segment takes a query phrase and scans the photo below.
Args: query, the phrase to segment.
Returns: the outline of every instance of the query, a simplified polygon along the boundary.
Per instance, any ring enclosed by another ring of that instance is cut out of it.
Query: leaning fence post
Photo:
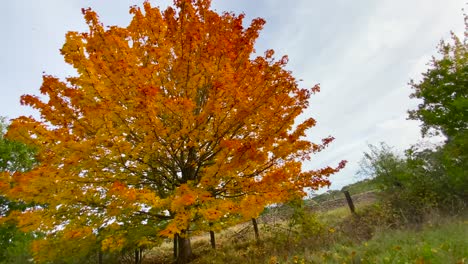
[[[345,196],[349,207],[352,214],[354,215],[356,214],[355,211],[355,207],[350,194],[349,191],[345,190],[343,192]]]

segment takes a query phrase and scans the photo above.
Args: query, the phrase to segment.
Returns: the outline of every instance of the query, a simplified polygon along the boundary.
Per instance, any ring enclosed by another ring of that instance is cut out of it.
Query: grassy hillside
[[[378,184],[376,180],[374,179],[364,179],[366,180],[359,181],[355,183],[348,185],[342,188],[342,190],[330,190],[325,193],[316,196],[311,199],[314,202],[320,203],[321,202],[339,199],[343,199],[343,191],[346,190],[350,192],[350,194],[355,195],[368,192],[373,192],[378,190]]]
[[[191,238],[195,257],[193,263],[298,263],[466,263],[468,256],[468,218],[466,214],[455,217],[447,217],[434,213],[427,216],[424,222],[416,225],[405,224],[402,220],[390,214],[387,205],[374,198],[368,199],[369,193],[374,193],[377,186],[373,180],[367,180],[344,187],[352,194],[355,201],[357,215],[352,215],[346,203],[334,207],[322,206],[331,202],[345,199],[341,191],[335,191],[323,194],[303,203],[297,203],[270,209],[258,219],[260,230],[261,241],[256,242],[250,221],[216,234],[217,242],[217,250],[211,249],[208,234]],[[172,259],[172,245],[169,240],[165,245],[147,253],[145,263],[169,263]],[[368,197],[360,200],[355,197]]]

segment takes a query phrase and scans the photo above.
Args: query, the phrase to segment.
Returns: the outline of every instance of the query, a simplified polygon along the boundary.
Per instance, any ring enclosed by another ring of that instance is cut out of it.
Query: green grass
[[[312,255],[303,257],[307,263],[464,263],[468,262],[468,221],[463,221],[459,220],[433,226],[425,226],[422,231],[408,230],[396,230],[378,233],[370,240],[361,244],[349,246],[338,244],[334,245],[331,249],[323,252],[318,252]]]
[[[371,191],[377,190],[379,189],[379,185],[376,179],[365,179],[363,180],[346,186],[341,190],[346,190],[350,192],[352,194],[358,194]]]
[[[432,263],[437,264],[454,263],[468,263],[468,221],[451,220],[444,223],[431,226],[426,226],[421,230],[392,230],[378,233],[371,240],[357,244],[343,244],[338,241],[327,248],[318,249],[303,247],[292,249],[286,245],[279,247],[270,241],[259,244],[248,242],[230,245],[226,245],[215,251],[207,248],[209,244],[205,244],[206,250],[197,252],[199,257],[194,261],[195,264],[210,263],[289,263],[360,263],[364,264],[379,263]]]
[[[377,263],[431,263],[435,264],[456,263],[468,263],[468,221],[466,215],[462,218],[453,218],[438,216],[433,216],[432,220],[418,227],[397,229],[381,228],[374,229],[372,237],[368,240],[357,239],[360,230],[353,230],[359,226],[364,225],[365,218],[358,219],[352,217],[348,208],[344,207],[317,214],[315,219],[319,221],[314,226],[323,226],[310,234],[306,235],[301,231],[300,226],[290,229],[286,222],[278,226],[261,228],[262,243],[256,243],[253,235],[242,241],[231,240],[232,233],[226,232],[217,235],[217,249],[212,251],[207,237],[192,240],[192,246],[196,258],[193,263],[198,264],[208,263],[215,264],[241,263],[245,264],[278,263],[282,264],[297,263],[360,263],[364,264]],[[167,252],[161,251],[156,255],[165,256],[160,262],[151,261],[146,263],[166,263],[171,260],[171,249],[167,248]],[[364,211],[376,211],[378,207],[370,205],[361,205]],[[343,223],[352,226],[352,233],[347,233],[342,227]],[[371,214],[370,217],[374,217],[379,214]],[[334,219],[332,224],[329,219]]]
[[[318,214],[318,218],[319,218],[321,222],[326,223],[332,226],[340,222],[341,221],[345,218],[351,216],[350,208],[346,206],[342,206],[342,207],[337,208],[327,211],[322,212]]]
[[[212,250],[209,243],[208,237],[197,237],[192,240],[192,246],[195,257],[193,264],[241,263],[245,264],[278,263],[282,264],[297,263],[367,263],[434,263],[468,263],[468,212],[464,215],[457,218],[445,216],[435,213],[426,217],[424,224],[412,225],[405,225],[399,222],[394,222],[393,216],[384,203],[368,198],[355,201],[357,216],[352,215],[347,205],[335,207],[326,207],[313,213],[308,206],[296,209],[292,206],[267,210],[266,214],[270,214],[274,217],[288,215],[293,218],[293,210],[303,210],[304,218],[300,218],[291,226],[292,218],[288,220],[283,217],[279,217],[280,221],[261,223],[260,234],[262,241],[256,244],[252,231],[248,230],[243,239],[233,239],[234,235],[242,226],[233,227],[216,234],[217,250]],[[172,259],[172,249],[169,242],[167,248],[160,248],[152,252],[153,258],[149,258],[145,263],[169,263]],[[353,194],[365,193],[376,189],[376,184],[372,180],[348,186],[349,191]],[[327,203],[328,196],[319,198],[323,203]],[[342,192],[337,193],[342,196]]]

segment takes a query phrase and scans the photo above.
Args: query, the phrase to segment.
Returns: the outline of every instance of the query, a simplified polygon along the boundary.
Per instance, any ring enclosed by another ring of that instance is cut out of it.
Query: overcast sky
[[[232,11],[246,14],[247,22],[256,17],[265,18],[267,23],[257,42],[256,49],[260,54],[267,49],[274,49],[279,57],[285,54],[290,57],[289,68],[297,79],[302,79],[301,87],[311,87],[317,83],[321,84],[322,92],[311,99],[310,107],[304,115],[314,117],[318,122],[317,126],[309,131],[309,137],[314,141],[332,134],[336,139],[333,144],[304,166],[304,170],[327,165],[335,165],[342,159],[348,160],[347,168],[331,178],[332,188],[336,189],[355,181],[359,161],[368,144],[376,144],[382,141],[400,151],[421,140],[417,121],[408,121],[406,111],[415,107],[418,102],[407,97],[412,92],[407,84],[410,79],[420,79],[431,56],[436,54],[436,46],[441,39],[448,39],[451,30],[461,35],[463,31],[463,10],[466,0],[330,0],[326,1],[308,0],[238,0],[234,1],[213,0],[212,7],[218,11]],[[96,11],[105,25],[127,26],[130,20],[129,5],[142,5],[142,0],[66,0],[4,0],[2,6],[4,11],[0,17],[1,36],[0,47],[0,116],[14,118],[23,115],[38,115],[32,109],[19,105],[19,97],[23,94],[38,94],[43,72],[61,77],[73,74],[70,66],[64,63],[59,51],[67,31],[86,31],[86,26],[81,14],[81,7],[90,7]],[[165,7],[173,1],[153,1],[153,6]]]

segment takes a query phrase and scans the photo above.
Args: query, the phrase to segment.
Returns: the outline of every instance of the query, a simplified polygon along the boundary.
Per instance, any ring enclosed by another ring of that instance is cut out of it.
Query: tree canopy
[[[468,157],[468,59],[468,18],[465,14],[465,26],[464,39],[460,38],[452,32],[450,41],[441,41],[438,51],[441,56],[432,58],[429,69],[423,75],[422,81],[418,83],[411,80],[410,84],[414,91],[411,97],[424,100],[417,109],[409,111],[409,118],[422,121],[422,131],[423,135],[441,134],[447,137],[447,141],[435,151],[427,150],[414,154],[416,160],[425,165],[420,165],[423,176],[429,179],[433,173],[444,188],[438,188],[444,195],[446,200],[454,201],[446,198],[458,197],[462,204],[466,204],[468,181],[467,175]]]
[[[7,184],[13,187],[8,192],[9,196],[44,205],[16,215],[24,230],[41,230],[49,236],[35,244],[36,260],[57,257],[52,252],[66,241],[68,246],[83,249],[100,242],[103,250],[118,250],[131,243],[138,245],[157,241],[160,236],[171,237],[178,234],[184,237],[189,230],[208,230],[208,224],[240,217],[247,219],[258,216],[266,205],[304,195],[304,187],[316,188],[329,184],[327,177],[342,168],[346,162],[316,170],[304,171],[301,164],[331,142],[333,137],[325,138],[319,143],[312,143],[305,138],[305,132],[316,124],[312,117],[298,123],[297,118],[308,106],[309,97],[320,90],[318,86],[308,89],[300,88],[297,81],[286,68],[288,57],[274,58],[274,50],[267,50],[262,57],[255,54],[254,43],[266,21],[255,18],[248,27],[244,27],[244,15],[211,11],[209,0],[176,0],[173,7],[161,10],[145,2],[143,8],[131,7],[132,20],[127,27],[105,27],[92,9],[82,9],[89,32],[69,32],[60,54],[75,68],[77,75],[61,80],[51,75],[44,75],[40,91],[44,96],[23,95],[20,102],[39,110],[41,119],[23,116],[13,120],[7,137],[37,147],[39,166],[30,171],[14,174]]]
[[[430,68],[423,75],[423,79],[418,83],[411,80],[410,84],[415,91],[410,95],[413,98],[423,99],[423,103],[419,104],[417,109],[408,111],[410,119],[422,121],[422,131],[423,135],[429,134],[437,134],[441,133],[450,138],[460,133],[466,133],[468,125],[468,28],[467,18],[465,16],[465,38],[462,40],[452,32],[452,42],[441,41],[438,52],[442,57],[433,57],[430,63]]]

